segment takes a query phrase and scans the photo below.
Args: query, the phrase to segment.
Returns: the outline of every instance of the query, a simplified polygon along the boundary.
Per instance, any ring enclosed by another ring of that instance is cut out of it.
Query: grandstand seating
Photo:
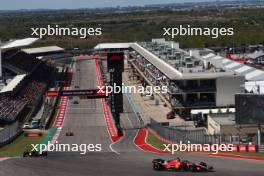
[[[30,106],[34,106],[37,102],[37,101],[44,91],[46,86],[45,84],[40,82],[34,81],[30,83],[22,90],[22,92],[20,96],[26,99],[27,101],[27,105]]]
[[[12,99],[10,97],[2,96],[0,98],[0,122],[3,123],[9,123],[15,121],[18,114],[23,110],[26,105],[27,104],[26,99],[22,98],[23,99],[18,98]]]
[[[1,96],[0,94],[0,124],[10,123],[14,122],[17,118],[17,116],[27,105],[27,107],[31,107],[35,106],[45,90],[46,86],[46,84],[44,83],[33,80],[33,81],[29,83],[20,91],[18,95],[14,98],[10,96],[5,96],[7,95]]]
[[[53,74],[55,70],[53,67],[48,66],[43,62],[25,53],[21,52],[17,52],[7,59],[4,59],[4,62],[22,70],[29,73],[28,75],[23,83],[20,88],[17,92],[12,92],[12,94],[0,94],[0,124],[8,124],[12,123],[17,120],[20,113],[24,108],[28,108],[33,109],[37,105],[43,94],[50,80],[55,77]]]

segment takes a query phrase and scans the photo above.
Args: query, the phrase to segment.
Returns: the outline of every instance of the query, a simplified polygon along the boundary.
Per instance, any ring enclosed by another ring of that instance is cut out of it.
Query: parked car
[[[30,123],[24,123],[23,128],[24,129],[30,129],[31,127]]]
[[[34,129],[38,129],[40,126],[40,120],[32,120],[31,124],[31,128]]]

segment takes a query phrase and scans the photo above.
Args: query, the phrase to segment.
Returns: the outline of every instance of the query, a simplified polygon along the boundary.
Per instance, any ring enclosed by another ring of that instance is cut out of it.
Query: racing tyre
[[[189,169],[191,172],[195,172],[196,170],[195,165],[191,165],[190,164]]]
[[[207,164],[204,162],[200,162],[200,166],[201,165],[205,167],[207,167]]]
[[[209,172],[214,172],[214,168],[211,166],[209,166],[208,169]]]
[[[29,153],[27,152],[23,152],[23,157],[28,157],[29,155]]]
[[[153,169],[157,171],[163,170],[162,169],[162,168],[160,164],[158,163],[154,163],[153,165]]]
[[[45,152],[42,152],[42,157],[47,157],[48,153],[47,155],[47,151],[43,151]]]

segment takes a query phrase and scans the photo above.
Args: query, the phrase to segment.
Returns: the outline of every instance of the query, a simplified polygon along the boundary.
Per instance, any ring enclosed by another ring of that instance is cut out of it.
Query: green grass
[[[31,34],[31,28],[36,26],[41,27],[58,24],[62,27],[99,27],[103,27],[103,35],[90,37],[86,39],[82,39],[78,37],[66,36],[47,36],[42,40],[34,44],[32,47],[55,45],[66,48],[89,48],[93,47],[99,43],[116,42],[123,42],[146,41],[163,36],[163,32],[162,28],[167,27],[176,27],[189,24],[194,27],[233,27],[235,32],[235,36],[219,37],[216,39],[206,36],[177,36],[174,40],[180,43],[181,48],[203,47],[205,43],[212,45],[222,46],[229,44],[251,44],[263,42],[264,33],[262,32],[264,28],[264,17],[263,8],[258,8],[240,9],[242,8],[226,9],[221,9],[186,10],[174,11],[166,10],[160,11],[156,11],[125,13],[120,14],[116,13],[99,14],[90,12],[90,10],[84,10],[50,11],[48,16],[47,12],[13,13],[0,13],[0,35],[4,41],[13,38],[22,38]]]
[[[25,137],[23,132],[16,140],[15,140],[11,143],[1,148],[0,149],[0,157],[8,157],[21,156],[25,150],[31,149],[31,144],[41,144],[43,139],[46,136],[38,137]]]
[[[151,133],[149,132],[146,140],[149,144],[158,149],[162,150],[166,149],[165,148],[163,144],[168,144],[161,141],[157,138]]]
[[[264,158],[264,152],[260,153],[260,152],[253,153],[245,152],[227,152],[229,153],[225,152],[224,154],[226,154],[239,155],[244,156],[255,157]]]
[[[57,131],[57,128],[55,127],[51,127],[49,130],[48,134],[43,138],[42,143],[42,144],[46,144],[47,145],[49,141],[51,141],[52,140],[54,136]]]

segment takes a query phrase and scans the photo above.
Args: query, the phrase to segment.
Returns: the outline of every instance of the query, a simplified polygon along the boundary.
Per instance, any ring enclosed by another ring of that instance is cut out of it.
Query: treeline
[[[264,43],[264,8],[257,8],[255,9],[213,9],[170,11],[137,12],[129,13],[98,14],[83,10],[39,12],[28,12],[18,13],[0,14],[0,39],[5,40],[16,38],[30,37],[31,31],[30,27],[44,27],[48,25],[53,25],[58,24],[62,27],[103,27],[103,35],[99,37],[91,37],[84,39],[60,36],[61,37],[48,37],[36,44],[38,46],[55,44],[67,48],[77,47],[82,48],[92,47],[98,43],[105,42],[121,42],[144,41],[154,38],[161,38],[163,33],[162,27],[175,27],[188,24],[194,27],[234,27],[235,35],[231,37],[220,37],[216,39],[206,36],[199,36],[195,37],[191,36],[178,37],[173,40],[180,42],[181,47],[203,47],[205,43],[209,45],[217,46],[221,46],[232,43],[234,45]]]

